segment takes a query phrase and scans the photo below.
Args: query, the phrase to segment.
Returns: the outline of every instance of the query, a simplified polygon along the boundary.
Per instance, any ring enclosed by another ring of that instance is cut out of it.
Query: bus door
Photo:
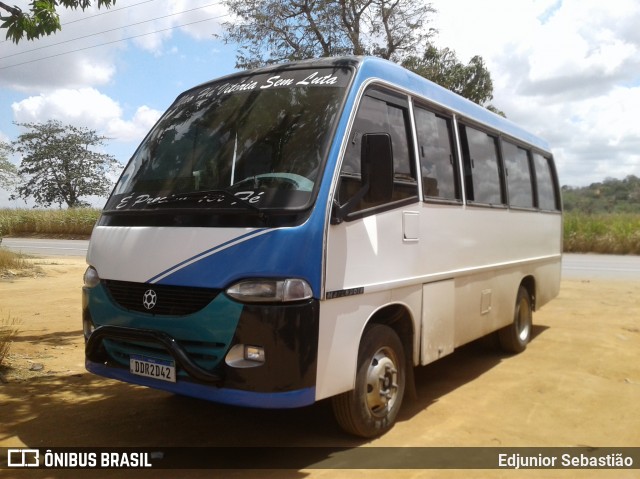
[[[405,303],[410,302],[416,314],[420,314],[422,289],[420,285],[402,289],[404,281],[419,274],[420,252],[420,207],[416,169],[410,131],[409,103],[406,98],[378,88],[370,88],[364,94],[348,137],[335,194],[331,224],[328,233],[325,280],[325,295],[321,310],[317,400],[353,388],[359,341],[367,319],[379,308],[394,301]],[[400,295],[395,300],[388,295]],[[387,149],[390,157],[385,160]]]

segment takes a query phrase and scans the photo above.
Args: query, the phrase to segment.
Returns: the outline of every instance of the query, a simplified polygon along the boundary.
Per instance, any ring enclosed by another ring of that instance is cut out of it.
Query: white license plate
[[[171,361],[135,355],[130,355],[130,372],[136,375],[172,382],[176,382],[176,376],[175,363]]]

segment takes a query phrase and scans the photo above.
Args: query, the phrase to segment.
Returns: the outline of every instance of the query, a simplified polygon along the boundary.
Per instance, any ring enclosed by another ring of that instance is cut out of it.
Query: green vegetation
[[[14,123],[25,130],[12,145],[12,151],[22,157],[17,173],[19,180],[15,186],[11,199],[22,198],[26,200],[30,198],[40,207],[48,207],[54,204],[71,208],[85,207],[90,205],[83,198],[108,195],[112,187],[110,176],[116,172],[120,165],[113,156],[92,150],[102,147],[107,138],[99,135],[89,128],[63,124],[56,120],[50,120],[45,123]]]
[[[28,40],[34,40],[46,35],[50,35],[61,29],[59,14],[57,10],[61,7],[75,10],[79,8],[83,11],[90,7],[92,2],[88,0],[40,0],[30,2],[29,7],[26,12],[16,6],[12,7],[0,1],[0,17],[2,21],[0,29],[6,29],[6,39],[17,43],[24,38]],[[100,8],[104,7],[108,8],[115,4],[115,0],[98,0],[94,3]]]
[[[590,214],[578,212],[567,212],[564,217],[564,252],[615,254],[640,254],[640,214],[625,213],[611,214]]]
[[[0,209],[0,236],[35,236],[60,237],[81,239],[89,237],[95,223],[99,217],[100,211],[96,209],[82,208],[45,210],[34,209],[30,210],[24,209]]]
[[[631,175],[622,180],[608,178],[603,181],[579,188],[563,186],[562,193],[565,212],[564,221],[564,252],[616,254],[640,254],[640,178]]]
[[[640,214],[640,178],[631,175],[622,180],[608,178],[602,182],[594,183],[586,187],[578,188],[563,186],[562,193],[565,212],[580,212],[588,214],[613,213],[631,213]]]

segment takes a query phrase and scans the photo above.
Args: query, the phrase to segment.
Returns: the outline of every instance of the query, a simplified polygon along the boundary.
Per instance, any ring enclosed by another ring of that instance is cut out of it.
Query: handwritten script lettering
[[[157,205],[163,205],[170,204],[180,208],[181,205],[202,206],[214,206],[219,203],[222,206],[234,206],[240,204],[224,193],[214,192],[195,195],[192,193],[153,197],[147,194],[130,194],[121,198],[115,208],[118,210],[125,209],[140,209]],[[240,191],[233,195],[242,202],[254,205],[258,204],[263,198],[264,192],[246,191]]]
[[[262,90],[273,88],[289,88],[311,86],[316,86],[337,85],[339,80],[337,75],[333,74],[322,74],[318,70],[300,79],[300,75],[295,75],[296,72],[292,72],[290,76],[284,75],[275,75],[263,80],[245,79],[237,83],[226,83],[217,88],[218,94],[227,94],[246,91],[251,91],[259,89]]]

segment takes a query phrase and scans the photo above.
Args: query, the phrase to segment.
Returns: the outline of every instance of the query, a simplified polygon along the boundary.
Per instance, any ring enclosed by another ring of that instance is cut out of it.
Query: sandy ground
[[[13,344],[0,380],[0,447],[163,446],[328,446],[332,447],[401,446],[592,446],[611,447],[640,446],[640,282],[564,280],[560,296],[534,315],[534,339],[523,354],[509,357],[496,352],[483,341],[476,342],[433,364],[416,370],[417,398],[406,403],[395,429],[377,440],[365,442],[345,436],[334,424],[327,402],[296,410],[283,411],[243,409],[213,404],[96,377],[85,371],[81,324],[81,289],[84,260],[71,258],[39,260],[42,276],[0,280],[0,316],[20,318],[20,333]],[[303,468],[284,471],[189,471],[137,471],[134,477],[403,477],[534,477],[612,477],[640,477],[640,470],[529,470],[523,471],[501,470],[466,471],[452,470],[325,470]],[[77,477],[79,471],[0,471],[0,477]],[[82,477],[124,477],[120,471],[83,471]]]

